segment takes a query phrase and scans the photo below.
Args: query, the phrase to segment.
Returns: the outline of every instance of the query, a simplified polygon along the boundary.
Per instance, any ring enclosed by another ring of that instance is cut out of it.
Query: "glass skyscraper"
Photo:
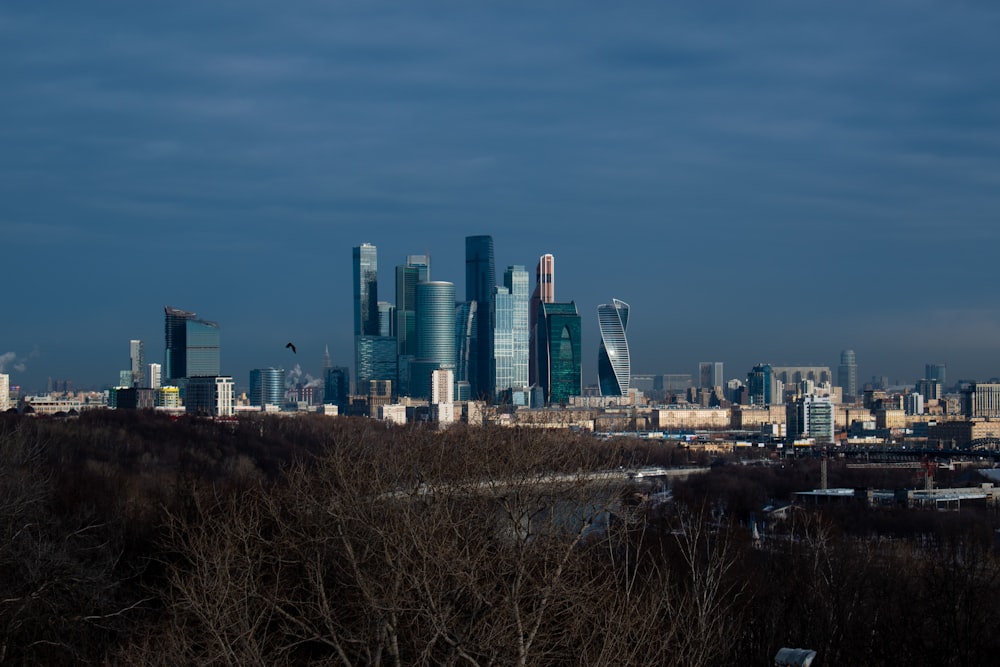
[[[466,236],[466,302],[476,301],[478,305],[477,340],[477,349],[470,359],[470,382],[474,398],[491,394],[492,340],[494,325],[492,321],[492,298],[496,284],[493,240],[491,236]]]
[[[279,406],[284,405],[285,381],[285,369],[273,368],[265,369],[254,369],[250,371],[249,400],[251,405],[258,406],[274,405]]]
[[[509,266],[504,275],[504,286],[495,288],[493,303],[493,318],[494,324],[493,337],[492,384],[494,395],[513,388],[524,388],[528,386],[529,342],[529,313],[528,274],[523,266]]]
[[[598,374],[601,396],[624,396],[628,394],[631,373],[630,356],[626,335],[630,306],[620,299],[613,299],[611,304],[598,305],[598,316],[601,339],[598,355]]]
[[[377,285],[377,247],[368,243],[364,243],[352,249],[352,269],[355,347],[355,375],[359,383],[362,381],[362,345],[361,338],[368,336],[380,336]],[[366,344],[365,347],[370,349],[371,345]]]
[[[456,358],[455,349],[455,287],[453,283],[441,281],[427,281],[416,284],[416,324],[417,350],[416,359],[410,364],[411,372],[410,385],[411,395],[417,398],[426,398],[430,395],[432,371],[440,369],[454,370]]]
[[[455,343],[456,347],[455,378],[456,382],[469,383],[470,357],[476,349],[478,320],[477,313],[477,301],[457,303],[455,307]]]
[[[181,310],[167,306],[165,310],[165,365],[166,375],[165,382],[175,384],[183,378],[199,376],[220,376],[220,344],[219,327],[217,323],[198,319],[196,313]]]
[[[539,307],[538,329],[539,384],[545,394],[545,402],[551,405],[567,403],[569,397],[582,394],[581,331],[581,320],[574,301],[568,303],[541,303]]]
[[[842,388],[842,394],[844,398],[858,396],[857,387],[857,369],[856,356],[854,350],[844,350],[841,354],[838,369],[838,380],[837,385]]]
[[[144,344],[142,340],[136,339],[130,340],[130,368],[132,375],[132,385],[139,387],[148,387],[149,385],[145,379]]]

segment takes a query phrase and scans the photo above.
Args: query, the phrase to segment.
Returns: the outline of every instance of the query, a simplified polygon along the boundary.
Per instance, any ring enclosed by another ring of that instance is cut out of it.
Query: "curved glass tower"
[[[430,395],[432,371],[441,369],[454,370],[456,361],[455,346],[455,287],[453,283],[441,281],[427,281],[416,284],[416,322],[417,352],[415,361],[411,364],[411,395],[417,398],[426,398]]]
[[[250,405],[257,406],[275,405],[280,406],[284,405],[285,382],[285,370],[280,368],[254,369],[250,371],[250,386],[249,397]]]
[[[612,304],[603,304],[597,307],[601,337],[598,359],[598,370],[600,391],[603,396],[623,396],[628,394],[630,379],[630,358],[626,335],[629,311],[629,305],[623,301],[612,298]]]

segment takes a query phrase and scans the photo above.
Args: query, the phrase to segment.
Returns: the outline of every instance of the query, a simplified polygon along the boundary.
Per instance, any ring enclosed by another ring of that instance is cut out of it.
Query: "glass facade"
[[[355,374],[360,382],[362,361],[361,356],[362,336],[379,336],[379,322],[377,284],[377,247],[371,244],[364,243],[352,249],[353,308],[354,312],[355,360]]]
[[[373,380],[389,380],[396,384],[398,372],[397,363],[396,338],[387,336],[358,336],[357,340],[358,354],[358,366],[356,392],[361,393],[367,393],[369,382]]]
[[[529,275],[525,267],[518,265],[509,266],[504,275],[504,285],[510,292],[512,304],[512,376],[511,387],[520,388],[529,386],[530,338],[530,314]]]
[[[196,317],[195,313],[165,306],[165,350],[163,370],[165,382],[187,377],[186,364],[186,322]]]
[[[456,358],[455,337],[455,288],[453,283],[441,281],[419,282],[416,287],[416,321],[417,353],[415,361],[411,365],[411,393],[414,397],[428,398],[430,389],[430,372],[437,369],[454,370]]]
[[[186,329],[186,377],[207,376],[220,376],[220,342],[219,327],[217,323],[201,320],[190,319],[185,321]]]
[[[455,339],[456,351],[455,374],[456,381],[469,383],[470,370],[473,365],[470,357],[476,348],[477,336],[477,301],[458,303],[455,308]]]
[[[538,335],[539,373],[539,384],[544,391],[546,404],[565,404],[571,396],[582,395],[581,337],[581,320],[574,302],[567,303],[540,303]]]
[[[285,382],[285,369],[273,368],[265,369],[254,369],[250,371],[249,398],[250,404],[254,406],[276,405],[280,406],[284,404]]]
[[[494,255],[494,244],[491,236],[466,236],[466,302],[476,301],[478,305],[478,312],[476,349],[471,356],[469,379],[474,397],[479,397],[491,393],[492,341],[493,328],[491,302],[496,285]]]
[[[324,402],[338,406],[340,412],[344,413],[349,405],[350,385],[350,376],[348,367],[331,367],[324,370]]]
[[[513,299],[507,287],[496,287],[494,291],[493,304],[493,317],[494,325],[492,370],[493,396],[499,395],[513,386]]]
[[[623,396],[628,394],[631,373],[630,356],[626,335],[630,306],[623,301],[614,298],[611,304],[598,305],[598,316],[601,339],[598,356],[598,374],[601,396]]]

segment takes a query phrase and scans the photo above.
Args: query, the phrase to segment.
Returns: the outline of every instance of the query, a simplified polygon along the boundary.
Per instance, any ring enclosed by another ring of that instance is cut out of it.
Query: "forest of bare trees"
[[[573,472],[688,461],[688,455],[669,444],[598,440],[564,431],[398,428],[363,419],[265,417],[216,422],[107,411],[66,420],[3,416],[0,426],[0,664],[434,665],[767,665],[782,645],[816,649],[816,665],[990,665],[1000,649],[997,615],[1000,563],[995,545],[996,515],[984,509],[949,513],[843,508],[835,512],[797,511],[761,541],[747,528],[750,515],[808,485],[816,466],[790,462],[784,469],[721,465],[649,500],[649,488],[574,480]]]

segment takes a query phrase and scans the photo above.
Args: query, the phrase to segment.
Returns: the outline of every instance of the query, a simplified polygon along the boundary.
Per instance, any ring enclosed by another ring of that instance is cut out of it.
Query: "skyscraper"
[[[942,390],[947,388],[946,377],[946,364],[926,364],[924,377],[929,380],[936,380],[941,383]]]
[[[431,387],[431,372],[441,369],[454,370],[456,357],[455,350],[455,287],[453,283],[441,281],[419,282],[416,287],[416,324],[417,350],[416,359],[411,363],[410,394],[417,398],[429,398]]]
[[[776,396],[776,379],[770,365],[766,364],[760,364],[754,366],[748,374],[747,379],[747,391],[750,405],[764,406],[781,403],[780,397]]]
[[[554,257],[550,254],[544,254],[540,258],[536,268],[536,285],[529,304],[529,382],[532,386],[538,383],[538,365],[537,332],[539,305],[543,303],[554,303]]]
[[[132,375],[132,385],[136,387],[147,387],[149,386],[145,379],[144,344],[142,340],[132,339],[130,342],[130,368]]]
[[[348,367],[337,367],[331,366],[324,369],[324,403],[329,404],[336,405],[340,414],[345,414],[350,401],[350,376]]]
[[[469,377],[470,369],[473,365],[470,361],[470,357],[477,348],[478,305],[476,301],[458,303],[455,307],[455,330],[456,362],[454,375],[456,382],[463,383],[466,388],[471,387]]]
[[[705,389],[713,389],[717,387],[723,387],[725,384],[723,368],[724,370],[723,362],[700,362],[699,367],[700,388]]]
[[[512,387],[513,383],[513,302],[509,289],[503,286],[498,286],[494,290],[492,318],[494,322],[492,370],[492,387],[491,398]]]
[[[352,249],[353,268],[352,272],[353,284],[354,318],[354,335],[378,335],[377,254],[377,247],[366,242]]]
[[[164,362],[165,380],[169,383],[187,376],[186,367],[186,322],[195,318],[197,313],[180,310],[166,305],[165,310],[165,349]]]
[[[148,384],[149,388],[156,389],[160,388],[161,384],[161,378],[162,366],[158,363],[150,363],[148,366]]]
[[[476,301],[478,305],[477,312],[477,349],[470,359],[470,381],[473,397],[479,397],[491,394],[491,372],[493,323],[491,302],[496,284],[494,258],[494,244],[491,236],[467,236],[466,241],[466,302]]]
[[[254,369],[250,371],[249,397],[250,405],[262,407],[269,405],[280,406],[284,404],[285,384],[285,370],[273,367],[264,369]]]
[[[523,265],[513,265],[508,267],[504,274],[504,285],[510,292],[512,303],[512,381],[511,387],[522,388],[529,387],[530,338],[530,299],[528,291],[529,274]]]
[[[352,249],[352,268],[355,350],[355,376],[361,382],[361,336],[379,336],[379,323],[377,279],[377,247],[368,243],[364,243]]]
[[[540,304],[538,328],[538,361],[539,385],[544,393],[546,404],[565,404],[570,397],[582,394],[581,331],[581,320],[574,302],[564,303],[544,303]]]
[[[626,333],[630,308],[628,304],[618,299],[612,299],[612,304],[603,304],[598,307],[598,318],[601,337],[598,355],[598,376],[601,396],[624,396],[628,394],[631,371],[629,350],[627,342]]]
[[[842,395],[846,400],[849,396],[851,400],[858,396],[857,389],[857,371],[856,356],[854,350],[843,350],[840,357],[840,363],[838,367],[837,382],[837,386],[842,387]]]
[[[219,376],[221,367],[219,327],[217,323],[198,319],[196,313],[165,306],[165,355],[166,383],[175,384],[185,378],[199,376]]]

